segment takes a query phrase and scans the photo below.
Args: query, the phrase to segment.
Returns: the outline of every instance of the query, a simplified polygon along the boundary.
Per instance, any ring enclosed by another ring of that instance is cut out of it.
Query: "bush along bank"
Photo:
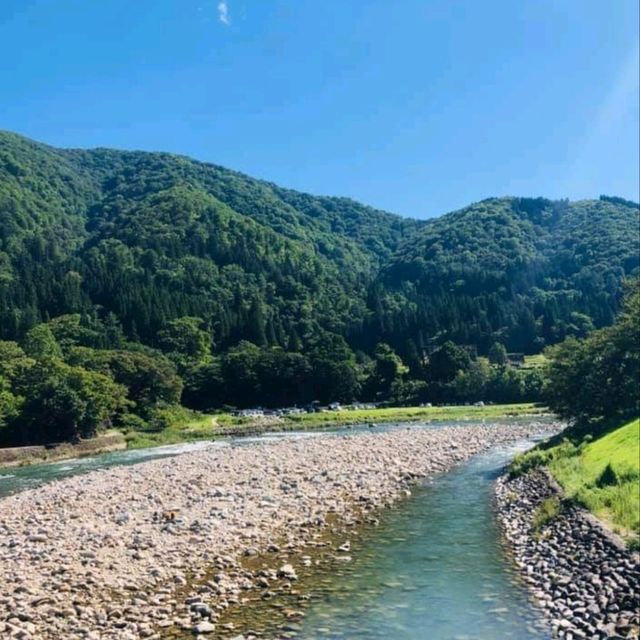
[[[497,512],[506,541],[537,605],[543,608],[549,620],[554,637],[572,639],[639,638],[640,555],[626,548],[623,541],[606,530],[595,518],[575,504],[564,499],[560,488],[544,469],[535,469],[516,477],[502,476],[496,483]]]

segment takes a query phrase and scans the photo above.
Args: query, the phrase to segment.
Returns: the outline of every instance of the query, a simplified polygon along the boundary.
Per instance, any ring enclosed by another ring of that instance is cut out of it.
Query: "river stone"
[[[131,514],[129,512],[123,511],[125,512],[120,512],[116,515],[115,520],[116,524],[121,525],[125,524],[129,522],[131,518]]]
[[[496,484],[497,509],[505,537],[512,547],[517,565],[546,615],[555,634],[563,638],[602,638],[636,639],[639,624],[637,592],[640,585],[640,559],[637,553],[630,552],[623,542],[614,536],[589,514],[573,503],[564,502],[558,515],[537,529],[533,527],[534,518],[542,501],[550,497],[563,498],[562,491],[545,469],[537,469],[515,478],[500,477]],[[622,621],[633,620],[630,625]]]
[[[284,564],[278,571],[278,577],[281,577],[292,580],[297,580],[297,575],[294,568],[291,564]]]
[[[207,621],[203,621],[195,625],[192,629],[195,633],[200,634],[206,634],[211,633],[215,631],[215,625]]]
[[[48,537],[44,534],[33,534],[29,536],[28,536],[27,540],[30,542],[46,542]]]

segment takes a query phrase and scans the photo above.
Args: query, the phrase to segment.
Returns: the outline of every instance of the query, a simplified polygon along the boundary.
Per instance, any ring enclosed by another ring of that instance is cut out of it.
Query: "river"
[[[354,550],[352,562],[334,568],[331,581],[315,592],[298,636],[306,639],[403,640],[421,638],[432,640],[494,640],[499,639],[530,640],[550,637],[528,601],[523,587],[501,545],[499,532],[492,508],[492,483],[503,466],[525,443],[515,447],[501,448],[476,458],[470,463],[415,491],[412,497],[382,515],[380,526],[366,534]]]
[[[174,456],[211,447],[245,446],[257,441],[266,441],[284,438],[296,438],[313,437],[321,432],[306,433],[298,432],[284,432],[252,437],[222,438],[214,441],[203,441],[112,452],[89,457],[70,459],[48,463],[35,464],[19,467],[0,468],[0,498],[12,494],[60,479],[111,467],[132,465],[152,460]]]
[[[381,514],[380,526],[367,528],[352,540],[352,562],[332,566],[330,576],[322,573],[300,585],[310,596],[301,622],[288,625],[283,636],[317,640],[406,640],[420,638],[432,640],[493,640],[500,638],[536,640],[549,637],[537,613],[527,601],[526,592],[503,549],[492,508],[492,481],[517,451],[532,445],[522,442],[516,445],[492,450],[460,468],[418,487],[410,498]],[[5,495],[60,478],[111,466],[133,464],[156,458],[170,456],[208,446],[245,446],[256,440],[314,437],[320,432],[275,434],[112,453],[95,457],[0,470],[0,496]],[[250,617],[251,629],[281,635],[269,613]],[[372,429],[366,426],[332,431],[344,432],[398,429],[403,425],[385,425]],[[446,426],[441,423],[424,428]]]
[[[302,432],[290,431],[267,433],[255,436],[227,437],[209,441],[203,441],[112,452],[95,456],[64,460],[48,463],[35,464],[19,467],[0,468],[0,498],[26,489],[33,488],[51,481],[110,467],[131,465],[155,459],[169,457],[209,447],[245,446],[256,442],[275,441],[285,438],[300,438],[315,437],[324,433],[344,434],[358,432],[384,432],[389,430],[405,428],[406,423],[386,423],[378,425],[360,425],[345,427],[331,427]],[[473,423],[463,422],[440,421],[419,425],[413,422],[411,426],[422,426],[429,429],[440,428]],[[521,421],[527,418],[519,418],[512,421]]]

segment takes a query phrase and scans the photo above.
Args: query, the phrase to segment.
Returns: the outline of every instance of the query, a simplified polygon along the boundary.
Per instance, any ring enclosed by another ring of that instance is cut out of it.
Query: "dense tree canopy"
[[[584,340],[571,338],[547,350],[550,360],[546,374],[545,397],[550,407],[560,415],[579,423],[586,423],[599,420],[618,421],[637,416],[640,412],[640,284],[637,279],[630,288],[621,313],[612,326],[593,332]]]
[[[370,305],[376,310],[374,321],[385,340],[400,346],[410,338],[421,348],[426,347],[433,336],[476,347],[484,354],[496,341],[504,344],[508,351],[534,353],[569,336],[584,337],[590,329],[610,325],[620,304],[622,278],[638,271],[638,205],[604,197],[599,200],[574,202],[518,198],[489,199],[430,222],[414,234],[383,267],[372,289]]]
[[[579,202],[518,198],[489,199],[431,221],[408,220],[343,198],[317,197],[292,191],[216,166],[169,154],[97,150],[60,150],[0,131],[0,439],[27,442],[82,437],[108,425],[152,424],[160,408],[180,402],[197,409],[376,399],[391,402],[537,399],[542,384],[539,371],[516,371],[507,361],[506,352],[536,353],[571,336],[578,339],[612,323],[620,303],[623,279],[638,271],[638,205],[615,197]]]

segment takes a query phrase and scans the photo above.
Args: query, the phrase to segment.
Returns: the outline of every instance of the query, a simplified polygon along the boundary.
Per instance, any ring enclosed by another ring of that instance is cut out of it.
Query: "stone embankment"
[[[627,550],[622,541],[608,531],[592,516],[573,504],[562,501],[560,489],[544,470],[535,470],[512,480],[505,476],[499,478],[496,489],[498,514],[509,546],[537,605],[543,608],[550,622],[553,635],[568,640],[575,639],[638,638],[640,607],[640,559],[637,554]],[[547,509],[550,518],[541,518],[541,505],[546,501],[559,506],[557,515],[553,515],[556,509]]]
[[[113,468],[65,479],[0,500],[0,638],[118,640],[166,637],[187,632],[206,637],[234,637],[234,632],[219,619],[226,608],[243,603],[246,593],[269,590],[296,580],[295,562],[281,558],[284,550],[299,560],[322,530],[338,519],[355,521],[407,494],[409,486],[423,478],[445,471],[486,449],[554,427],[538,423],[523,425],[490,425],[427,429],[412,428],[383,434],[335,435],[223,448],[219,447],[126,467]],[[273,572],[250,571],[244,559],[257,554],[274,554],[279,563]]]

